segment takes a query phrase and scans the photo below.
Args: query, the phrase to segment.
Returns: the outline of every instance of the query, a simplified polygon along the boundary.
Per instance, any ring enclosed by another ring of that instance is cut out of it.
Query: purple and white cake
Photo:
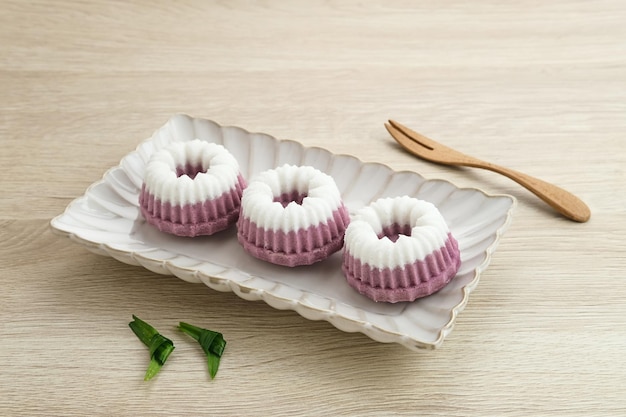
[[[243,190],[246,186],[246,182],[241,174],[236,159],[221,145],[196,139],[191,141],[176,142],[154,153],[147,164],[143,183],[139,198],[140,210],[147,222],[164,232],[180,236],[192,237],[202,235],[210,235],[227,228],[238,220]]]
[[[437,208],[431,203],[406,196],[380,199],[358,211],[346,231],[343,262],[343,270],[349,284],[362,294],[375,301],[392,302],[413,301],[418,298],[429,295],[443,288],[457,273],[461,260],[457,241],[452,235],[443,217]]]
[[[284,165],[275,169],[264,171],[251,180],[243,194],[241,214],[237,223],[239,241],[247,252],[255,257],[275,264],[287,266],[309,265],[324,259],[342,248],[345,229],[349,222],[349,214],[341,199],[340,193],[332,177],[310,166]]]

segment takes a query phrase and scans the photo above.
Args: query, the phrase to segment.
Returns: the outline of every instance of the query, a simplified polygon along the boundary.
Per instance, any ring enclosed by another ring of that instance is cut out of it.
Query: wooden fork
[[[414,155],[432,162],[448,165],[473,167],[487,169],[501,174],[515,181],[535,194],[558,212],[567,218],[577,222],[585,222],[589,220],[591,214],[587,205],[581,200],[566,190],[544,181],[526,174],[469,156],[434,141],[392,120],[385,124],[386,129],[400,145]]]

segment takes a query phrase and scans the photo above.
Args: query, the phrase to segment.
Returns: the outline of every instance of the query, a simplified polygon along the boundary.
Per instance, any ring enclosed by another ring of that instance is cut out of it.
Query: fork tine
[[[426,146],[421,143],[416,141],[391,125],[385,122],[385,126],[387,130],[397,143],[410,152],[423,158],[430,159],[425,155],[434,149]]]
[[[436,147],[434,146],[441,145],[436,142],[424,136],[395,121],[390,119],[389,124],[398,131],[405,135],[407,137],[425,147],[432,150]]]
[[[391,124],[385,123],[385,126],[387,130],[396,141],[401,145],[405,147],[414,148],[417,146],[418,148],[422,148],[422,151],[427,150],[432,151],[434,148],[428,145],[421,141],[417,140],[413,137],[408,135],[407,134]]]

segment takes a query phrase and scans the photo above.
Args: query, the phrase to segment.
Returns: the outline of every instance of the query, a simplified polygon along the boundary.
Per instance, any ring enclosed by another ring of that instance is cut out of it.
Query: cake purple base
[[[276,264],[291,267],[303,265],[309,265],[322,260],[341,249],[343,245],[344,231],[349,222],[349,215],[346,207],[343,205],[334,211],[331,219],[324,223],[295,231],[267,230],[258,226],[247,217],[241,216],[237,224],[239,241],[247,252],[256,258]]]
[[[449,233],[448,237],[443,247],[428,255],[422,260],[407,264],[401,267],[389,268],[380,268],[372,267],[366,263],[362,264],[361,260],[354,258],[348,251],[344,252],[343,271],[349,284],[362,294],[377,302],[396,302],[411,301],[429,295],[438,291],[448,284],[451,279],[456,275],[461,262],[457,240]]]
[[[234,187],[217,198],[192,204],[173,205],[169,202],[163,202],[147,191],[145,185],[142,188],[139,199],[140,209],[142,214],[148,223],[154,226],[160,231],[180,236],[193,237],[203,235],[210,235],[223,230],[236,223],[239,216],[242,192],[246,185],[244,178],[240,174]]]

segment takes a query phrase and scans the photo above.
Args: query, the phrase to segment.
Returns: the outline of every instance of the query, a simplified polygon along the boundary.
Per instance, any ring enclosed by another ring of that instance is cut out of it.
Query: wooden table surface
[[[0,416],[111,416],[242,415],[619,416],[626,415],[626,241],[626,3],[620,0],[576,1],[335,1],[295,2],[12,1],[0,2],[0,188],[0,343]],[[278,311],[262,302],[252,302],[97,255],[51,231],[50,220],[175,113],[185,113],[354,156],[492,193],[512,194],[519,201],[512,222],[468,304],[440,349],[414,352],[396,344],[381,344],[360,333],[344,333],[326,322],[310,321],[292,311]],[[582,224],[567,221],[513,181],[486,171],[438,166],[412,157],[395,145],[382,124],[391,117],[456,149],[552,181],[581,197],[593,211],[590,222]],[[228,344],[217,379],[209,381],[201,354],[190,344],[182,344],[155,380],[142,381],[149,354],[127,327],[133,313],[162,329],[170,328],[180,320],[206,324],[224,333]]]

